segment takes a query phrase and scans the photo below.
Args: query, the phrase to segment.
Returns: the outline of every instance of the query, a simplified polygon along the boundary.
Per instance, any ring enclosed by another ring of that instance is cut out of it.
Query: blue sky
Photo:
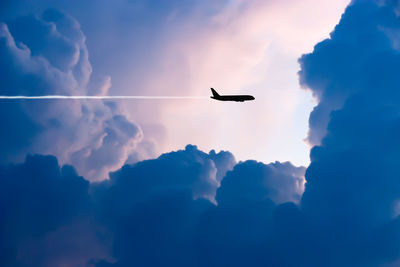
[[[257,1],[136,1],[119,0],[112,3],[108,1],[86,1],[82,3],[66,1],[2,1],[0,8],[0,95],[209,95],[208,87],[213,86],[222,92],[254,94],[257,101],[243,104],[214,102],[210,100],[146,101],[54,100],[0,101],[0,262],[4,266],[398,266],[400,254],[400,192],[399,161],[400,107],[398,91],[400,59],[399,41],[400,23],[398,1]]]

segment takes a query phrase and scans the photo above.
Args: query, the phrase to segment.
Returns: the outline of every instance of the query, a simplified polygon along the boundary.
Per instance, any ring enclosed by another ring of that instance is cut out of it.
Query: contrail
[[[209,97],[203,96],[81,96],[53,95],[44,95],[42,96],[0,96],[0,100],[30,100],[53,99],[88,99],[109,100],[113,100],[134,99],[168,99],[172,100],[179,99],[205,99]]]

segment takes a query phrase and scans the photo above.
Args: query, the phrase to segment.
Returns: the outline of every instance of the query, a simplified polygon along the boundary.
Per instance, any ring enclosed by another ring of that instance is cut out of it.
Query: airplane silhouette
[[[209,97],[220,101],[234,101],[239,102],[250,101],[255,99],[253,96],[249,95],[222,95],[222,96],[217,93],[214,88],[211,88],[211,89],[213,96]]]

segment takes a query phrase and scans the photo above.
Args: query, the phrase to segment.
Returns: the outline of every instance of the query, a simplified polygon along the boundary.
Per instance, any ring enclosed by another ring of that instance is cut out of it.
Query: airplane
[[[211,89],[213,96],[209,97],[220,101],[234,101],[239,102],[250,101],[255,99],[256,98],[250,95],[222,95],[222,96],[217,93],[214,88],[211,88]]]

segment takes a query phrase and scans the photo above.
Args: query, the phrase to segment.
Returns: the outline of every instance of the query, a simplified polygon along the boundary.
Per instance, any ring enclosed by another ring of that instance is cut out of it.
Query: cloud
[[[303,69],[300,74],[304,84],[320,97],[321,101],[310,117],[310,132],[321,134],[321,125],[325,125],[325,133],[320,146],[315,146],[311,152],[312,163],[307,171],[308,182],[306,192],[303,198],[304,204],[319,203],[313,194],[308,200],[308,191],[319,192],[314,187],[326,186],[332,192],[341,192],[341,202],[350,203],[346,197],[353,199],[351,188],[357,188],[359,200],[368,206],[368,201],[372,202],[366,213],[386,220],[390,218],[390,203],[397,198],[395,186],[394,174],[397,168],[394,164],[398,144],[396,140],[399,108],[397,84],[398,80],[397,69],[400,63],[398,49],[394,46],[396,39],[389,33],[400,29],[400,22],[392,5],[379,5],[372,1],[356,1],[353,5],[349,6],[340,23],[332,34],[330,39],[324,41],[317,45],[313,53],[302,58]],[[320,114],[319,109],[329,111],[326,118]],[[313,122],[314,116],[322,118]],[[321,200],[329,197],[320,195]],[[348,209],[356,208],[347,205]],[[341,186],[333,187],[334,183]],[[379,205],[376,211],[374,205]],[[318,127],[314,128],[314,122]]]
[[[305,168],[296,168],[292,164],[276,162],[268,165],[252,161],[237,164],[234,169],[225,176],[217,193],[216,197],[218,205],[210,208],[203,213],[199,221],[199,225],[195,233],[194,244],[197,254],[193,264],[197,266],[264,266],[268,263],[277,267],[281,264],[271,264],[274,253],[270,252],[277,242],[273,242],[274,233],[281,227],[280,217],[276,218],[277,209],[284,209],[288,206],[297,212],[297,206],[293,203],[285,204],[280,208],[279,204],[289,201],[299,201],[302,191],[300,184],[303,179]],[[296,223],[296,218],[290,213],[291,223]]]
[[[187,266],[187,264],[194,264],[195,252],[193,245],[193,237],[200,217],[203,212],[214,205],[216,191],[226,173],[232,169],[236,162],[231,153],[222,151],[218,153],[212,151],[208,154],[201,151],[189,144],[185,149],[165,154],[154,160],[149,160],[125,166],[120,170],[112,174],[109,180],[93,186],[93,192],[98,202],[100,213],[99,217],[114,232],[113,255],[121,266],[135,265],[142,266],[153,266],[169,264],[176,266]]]
[[[311,163],[306,172],[306,187],[301,203],[302,210],[309,218],[314,235],[309,244],[311,250],[319,249],[315,261],[320,264],[328,259],[334,265],[370,265],[375,266],[398,258],[399,254],[397,234],[399,230],[395,207],[399,197],[399,186],[397,175],[399,168],[397,163],[399,146],[397,139],[400,124],[398,94],[397,86],[399,82],[397,70],[400,63],[399,51],[396,45],[399,37],[393,34],[400,30],[400,21],[392,2],[380,3],[373,1],[355,1],[348,8],[330,38],[316,45],[313,53],[303,56],[300,60],[302,67],[300,78],[303,85],[309,88],[321,100],[310,116],[310,142],[322,144],[313,148],[311,152]]]
[[[378,8],[377,3],[373,1],[367,1],[363,3],[356,1],[349,6],[340,23],[331,34],[331,38],[325,40],[317,45],[312,53],[304,55],[299,60],[302,68],[300,72],[300,81],[303,86],[310,89],[319,101],[310,116],[310,124],[309,141],[313,144],[318,144],[325,135],[331,112],[342,108],[347,99],[360,91],[377,90],[382,87],[388,94],[394,85],[394,80],[389,80],[397,63],[396,58],[397,48],[395,47],[397,36],[392,34],[398,30],[399,24],[397,16],[392,7],[385,5]],[[381,66],[386,67],[381,70]]]
[[[202,198],[214,201],[216,192],[222,178],[227,172],[231,170],[236,163],[235,159],[231,153],[222,151],[218,153],[212,151],[208,154],[201,151],[194,146],[188,145],[185,149],[161,155],[158,159],[148,160],[125,166],[116,172],[112,173],[109,180],[100,183],[95,191],[99,193],[99,199],[102,199],[105,211],[109,210],[110,213],[118,213],[125,214],[136,203],[145,199],[155,194],[159,191],[170,190],[181,190],[190,192],[190,196],[195,199]],[[112,217],[107,214],[106,217]]]
[[[255,187],[253,179],[247,179],[242,175],[242,181],[237,183],[243,167],[251,174],[257,173],[260,169],[272,169],[263,173],[263,179],[274,181],[274,189],[285,186],[291,178],[295,184],[301,177],[296,176],[297,171],[302,175],[303,170],[288,163],[265,165],[253,162],[240,163],[235,169],[230,170],[235,158],[228,152],[216,152],[212,151],[208,154],[198,150],[195,146],[187,146],[185,150],[165,154],[156,159],[125,166],[120,170],[112,174],[111,179],[98,183],[90,183],[82,177],[78,176],[73,168],[69,166],[59,167],[56,157],[48,156],[27,156],[25,163],[0,167],[0,185],[2,193],[0,199],[0,217],[3,218],[0,228],[3,252],[1,259],[4,266],[38,264],[42,266],[58,266],[62,264],[78,265],[155,266],[163,263],[178,266],[197,265],[213,260],[220,262],[232,262],[233,258],[227,255],[234,252],[243,259],[252,248],[270,232],[267,226],[272,224],[274,203],[268,197],[268,192],[262,198],[255,198],[246,192],[231,191],[233,186],[248,188]],[[218,170],[222,171],[229,170],[220,187],[217,177]],[[238,205],[229,205],[226,199],[241,195]],[[226,253],[219,252],[220,246],[224,244]],[[222,203],[214,203],[215,194]],[[243,244],[235,242],[238,237],[242,240]],[[214,158],[219,159],[220,163],[214,163]],[[212,248],[219,249],[211,252]]]
[[[233,170],[226,172],[220,186],[216,177],[216,169],[221,170],[230,169],[233,162],[233,156],[227,152],[216,153],[212,150],[209,154],[199,151],[195,146],[188,146],[183,150],[165,154],[154,160],[150,160],[123,167],[120,171],[113,173],[110,180],[94,186],[94,194],[103,213],[100,217],[114,231],[113,255],[115,259],[114,266],[155,266],[164,265],[185,266],[226,265],[234,263],[239,267],[250,255],[261,256],[254,250],[271,231],[275,203],[269,197],[284,201],[288,198],[298,197],[297,192],[292,197],[290,190],[286,194],[282,192],[288,183],[296,185],[304,173],[304,168],[297,168],[288,163],[275,163],[267,165],[251,161],[237,164]],[[262,187],[262,195],[254,192],[255,196],[250,193],[258,186]],[[216,164],[213,158],[231,159]],[[239,199],[234,204],[230,200],[235,198]],[[216,193],[217,204],[213,201]],[[103,260],[98,266],[106,264]]]
[[[298,203],[304,190],[304,178],[305,168],[301,167],[294,167],[290,162],[283,163],[275,162],[268,165],[253,161],[249,161],[236,165],[233,171],[228,173],[222,182],[222,186],[218,189],[217,200],[218,204],[233,204],[242,202],[245,199],[251,199],[255,201],[261,201],[266,199],[270,199],[276,203],[293,202]]]
[[[112,105],[98,101],[53,101],[10,101],[0,103],[0,123],[6,127],[0,135],[0,142],[3,152],[0,156],[0,162],[22,161],[27,152],[47,154],[54,154],[63,162],[73,163],[80,172],[92,180],[104,179],[107,175],[108,171],[118,169],[126,160],[143,136],[140,128],[129,120]],[[77,21],[70,16],[49,8],[40,19],[32,15],[19,17],[5,24],[0,24],[0,52],[2,60],[0,67],[2,74],[0,78],[0,95],[87,95],[92,68],[88,58],[88,52],[85,42],[85,37]],[[110,86],[110,79],[105,79],[104,85],[99,85],[99,92],[105,93],[105,86]]]
[[[54,156],[27,156],[25,163],[0,167],[0,215],[1,219],[0,226],[0,245],[1,249],[0,256],[0,265],[5,266],[29,266],[35,261],[37,265],[50,266],[54,258],[58,257],[57,265],[64,263],[76,263],[83,258],[84,262],[94,256],[103,255],[98,248],[96,237],[94,230],[96,228],[94,224],[86,223],[85,230],[80,237],[75,236],[81,223],[89,220],[92,207],[91,199],[88,193],[90,183],[82,177],[78,176],[73,168],[69,166],[59,167],[57,160]],[[86,256],[81,255],[80,248],[87,252]],[[60,255],[74,255],[74,258],[68,258]],[[66,246],[59,245],[63,243],[70,245]]]

